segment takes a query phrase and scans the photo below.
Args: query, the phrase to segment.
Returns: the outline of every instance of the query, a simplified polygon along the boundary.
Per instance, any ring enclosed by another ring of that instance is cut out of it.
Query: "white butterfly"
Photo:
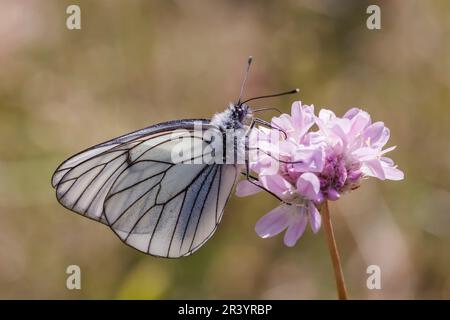
[[[200,144],[203,150],[222,151],[222,148],[231,149],[238,154],[250,129],[257,123],[268,124],[254,117],[252,111],[246,103],[251,100],[299,92],[296,90],[274,95],[258,97],[230,105],[224,112],[216,114],[211,120],[197,119],[171,121],[155,125],[127,134],[92,147],[77,154],[62,163],[56,170],[52,178],[52,185],[56,190],[57,200],[65,207],[84,216],[108,225],[123,242],[147,254],[163,257],[174,258],[190,255],[203,245],[214,233],[221,220],[225,207],[243,165],[237,163],[209,162],[189,164],[185,161],[173,161],[173,150],[181,144],[186,150],[191,149],[193,144]],[[228,142],[207,140],[195,132],[198,124],[202,124],[202,130],[213,130],[223,138],[226,130],[238,132],[239,141]],[[241,88],[241,97],[251,62],[251,56],[248,62],[246,75]],[[249,180],[248,161],[246,161],[246,175]]]

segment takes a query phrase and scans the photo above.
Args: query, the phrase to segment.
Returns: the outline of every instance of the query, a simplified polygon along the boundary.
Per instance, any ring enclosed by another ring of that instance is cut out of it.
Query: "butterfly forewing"
[[[55,188],[58,201],[65,207],[94,220],[106,223],[103,213],[103,206],[107,193],[118,176],[130,163],[129,151],[141,146],[142,152],[145,148],[149,149],[163,136],[169,137],[172,131],[184,128],[193,129],[195,123],[200,123],[204,126],[208,127],[208,120],[200,119],[196,120],[172,121],[145,128],[100,144],[74,155],[59,166],[52,177],[52,184]]]

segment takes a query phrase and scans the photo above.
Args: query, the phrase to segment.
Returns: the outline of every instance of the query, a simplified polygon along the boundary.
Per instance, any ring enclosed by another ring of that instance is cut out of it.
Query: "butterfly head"
[[[244,124],[248,122],[253,117],[251,109],[247,104],[243,103],[241,104],[231,104],[230,106],[231,116],[232,120],[238,123]]]
[[[248,59],[244,79],[242,83],[240,92],[239,97],[236,103],[231,103],[229,107],[224,112],[216,114],[211,120],[211,124],[215,125],[222,129],[240,129],[245,127],[251,125],[253,119],[254,113],[265,110],[274,109],[276,108],[263,108],[252,111],[252,109],[248,106],[247,102],[260,99],[280,96],[290,94],[298,93],[300,89],[296,89],[285,92],[275,94],[258,96],[243,101],[242,99],[247,78],[252,60],[251,55]]]
[[[222,129],[239,129],[243,128],[251,123],[253,116],[251,109],[247,104],[230,103],[229,107],[223,112],[217,114],[212,118],[211,123],[217,126]]]

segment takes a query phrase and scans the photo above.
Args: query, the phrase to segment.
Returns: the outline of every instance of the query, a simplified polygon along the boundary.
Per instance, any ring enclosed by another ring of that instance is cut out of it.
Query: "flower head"
[[[316,174],[322,170],[324,155],[324,144],[320,136],[316,133],[308,131],[315,124],[314,106],[302,106],[300,102],[295,102],[292,106],[291,115],[284,114],[278,117],[273,118],[271,124],[272,128],[259,128],[253,132],[250,138],[250,146],[257,146],[257,151],[251,160],[250,169],[258,174],[258,182],[241,181],[237,187],[237,196],[247,196],[265,190],[270,192],[282,200],[282,204],[261,218],[257,223],[255,229],[258,235],[264,238],[276,235],[286,229],[284,240],[286,245],[293,246],[302,235],[309,220],[313,232],[318,232],[322,220],[315,204],[322,202],[322,195],[320,189],[320,180]]]
[[[305,173],[298,178],[295,186],[280,175],[261,176],[261,186],[274,193],[284,201],[281,204],[258,220],[255,227],[255,231],[260,237],[265,238],[274,236],[285,230],[284,243],[288,246],[294,246],[305,230],[308,220],[314,233],[319,230],[321,223],[321,217],[315,205],[320,193],[320,184],[317,176],[311,173]],[[237,193],[240,196],[249,195],[262,190],[247,181],[241,181],[238,186]]]
[[[340,119],[331,110],[322,109],[317,118],[314,114],[314,106],[302,105],[300,101],[292,104],[291,115],[285,114],[272,119],[270,128],[260,127],[251,132],[249,145],[253,151],[250,156],[250,169],[258,175],[258,181],[241,181],[237,187],[237,196],[247,196],[265,190],[271,193],[281,200],[281,204],[261,218],[256,224],[255,229],[258,235],[264,238],[275,236],[285,230],[284,243],[288,246],[293,246],[303,234],[309,221],[314,234],[320,229],[321,217],[316,207],[325,200],[338,200],[341,194],[357,188],[365,177],[375,177],[380,179],[401,180],[404,176],[391,159],[384,157],[385,153],[392,151],[395,147],[383,149],[389,138],[389,131],[382,122],[372,123],[369,113],[356,108],[351,109]],[[318,128],[315,132],[310,129],[316,124]]]
[[[389,138],[390,134],[389,129],[385,127],[383,122],[372,123],[370,115],[366,112],[356,108],[352,108],[341,118],[337,117],[331,110],[322,109],[316,119],[320,134],[325,138],[325,157],[323,170],[319,175],[321,186],[321,191],[328,200],[337,200],[342,193],[359,187],[362,179],[366,177],[375,177],[382,180],[388,179],[393,180],[400,180],[404,178],[403,172],[396,167],[391,159],[384,157],[385,153],[392,151],[395,147],[383,149]]]

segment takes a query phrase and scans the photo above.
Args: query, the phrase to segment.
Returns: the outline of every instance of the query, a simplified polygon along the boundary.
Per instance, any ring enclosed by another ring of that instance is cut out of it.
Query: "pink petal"
[[[318,178],[315,174],[308,172],[303,174],[302,174],[297,181],[296,188],[297,186],[297,191],[303,196],[307,198],[307,199],[314,200],[318,199],[318,197],[320,190],[320,182]]]
[[[325,144],[327,140],[325,136],[319,131],[315,132],[310,132],[306,134],[301,142],[302,144],[310,146],[311,145],[321,145]]]
[[[356,157],[359,161],[366,161],[377,157],[378,155],[379,157],[380,152],[379,150],[369,147],[363,147],[357,149],[352,152],[352,155]]]
[[[321,172],[323,168],[324,164],[324,159],[325,155],[324,152],[324,148],[320,145],[313,146],[307,146],[309,147],[301,146],[297,147],[294,151],[293,159],[292,160],[296,162],[303,161],[300,163],[296,163],[292,165],[297,171],[302,172]]]
[[[333,188],[329,188],[327,191],[327,198],[332,201],[335,201],[339,199],[340,197],[340,196],[339,192],[335,189]]]
[[[363,162],[363,166],[368,170],[364,170],[364,174],[375,177],[381,180],[385,180],[385,175],[384,170],[379,159],[372,159]]]
[[[381,164],[384,166],[385,165],[394,166],[395,164],[393,160],[389,158],[385,157],[381,157],[381,161],[385,163]]]
[[[303,234],[305,230],[307,223],[307,216],[305,211],[303,210],[302,210],[296,214],[293,218],[286,232],[284,237],[284,241],[285,245],[291,247],[295,245],[298,240]]]
[[[281,176],[277,174],[273,175],[264,175],[260,176],[260,181],[263,186],[267,189],[279,196],[281,197],[292,189],[292,185],[286,180]]]
[[[252,195],[257,193],[263,191],[263,189],[253,184],[246,180],[243,180],[239,182],[236,188],[236,195],[239,197],[243,197]]]
[[[269,156],[262,153],[258,153],[257,151],[251,151],[250,154],[250,159],[252,159],[251,164],[251,169],[259,174],[266,168],[270,168],[275,160]]]
[[[321,109],[319,113],[319,119],[323,121],[325,124],[332,120],[336,118],[336,117],[333,111],[326,109]]]
[[[352,119],[361,111],[359,108],[354,107],[354,108],[349,109],[344,115],[343,118]]]
[[[286,114],[282,114],[281,116],[272,118],[272,123],[271,121],[272,126],[273,126],[287,132],[293,131],[292,121],[290,116]]]
[[[383,155],[387,153],[396,149],[396,146],[392,146],[392,147],[387,148],[383,150],[380,154],[381,155]]]
[[[293,153],[297,150],[298,146],[299,145],[292,140],[290,138],[289,140],[285,140],[280,142],[279,149],[280,153],[287,155],[289,155]]]
[[[314,233],[317,233],[320,228],[321,224],[321,216],[315,205],[311,202],[310,202],[308,206],[308,212],[310,224],[312,229]]]
[[[383,127],[379,136],[370,141],[372,147],[379,148],[381,149],[388,141],[390,136],[390,131],[387,127]]]
[[[375,122],[364,130],[363,136],[364,142],[369,142],[370,144],[368,145],[376,144],[380,139],[382,135],[383,131],[385,127],[383,122]]]
[[[389,158],[383,157],[381,159],[381,165],[383,169],[385,175],[385,179],[394,180],[398,181],[399,180],[403,180],[404,178],[404,173],[395,166],[393,161]]]
[[[396,180],[394,181],[403,180],[404,178],[404,173],[400,170],[395,167],[383,167],[385,176],[386,179],[391,180]]]
[[[289,208],[286,206],[280,205],[268,213],[258,220],[255,226],[255,231],[260,237],[265,238],[274,236],[278,234],[288,227],[291,217],[289,212]]]
[[[349,133],[351,126],[350,120],[346,119],[336,119],[332,125],[331,130],[331,131],[335,136],[340,138],[344,144],[345,145],[348,143],[349,139],[348,131]]]
[[[329,133],[329,131],[327,127],[327,122],[325,122],[325,120],[318,117],[315,117],[315,122],[317,126],[318,126],[320,131],[322,135],[328,135]]]
[[[363,131],[366,127],[370,125],[371,121],[371,119],[370,115],[366,112],[361,110],[361,111],[352,118],[351,122],[351,128],[349,132],[349,135],[353,138]]]
[[[294,121],[299,122],[303,121],[302,120],[302,106],[301,101],[296,101],[292,104],[291,109],[291,115]]]
[[[301,138],[310,128],[314,123],[314,110],[313,106],[302,106],[300,101],[297,101],[292,104],[291,112],[292,116],[292,123],[294,128],[297,132]]]

